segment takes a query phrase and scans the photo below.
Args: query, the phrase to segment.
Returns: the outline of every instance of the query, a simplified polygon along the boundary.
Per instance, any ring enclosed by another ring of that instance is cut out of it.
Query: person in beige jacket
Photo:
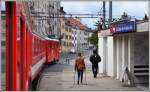
[[[78,53],[78,55],[75,60],[75,71],[77,71],[78,75],[78,79],[77,84],[79,84],[79,81],[81,77],[81,85],[82,83],[83,77],[83,73],[86,68],[85,66],[84,59],[81,54],[82,53]]]

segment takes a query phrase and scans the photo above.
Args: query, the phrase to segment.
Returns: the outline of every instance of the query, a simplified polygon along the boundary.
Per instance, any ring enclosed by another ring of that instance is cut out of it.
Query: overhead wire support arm
[[[70,13],[66,14],[68,13],[62,14],[55,14],[55,17],[53,13],[51,14],[50,14],[47,12],[31,12],[32,16],[32,17],[39,18],[43,18],[45,20],[43,17],[47,18],[45,19],[54,18],[67,18],[71,17],[78,18],[97,18],[103,15],[100,13],[101,12],[93,14],[91,13],[80,13],[82,14],[78,13],[77,14],[73,13],[73,14]],[[36,15],[39,14],[41,15]]]

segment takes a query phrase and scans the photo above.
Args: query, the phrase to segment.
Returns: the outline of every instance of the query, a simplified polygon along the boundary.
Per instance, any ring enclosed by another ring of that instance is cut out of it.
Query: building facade
[[[34,19],[33,24],[34,22],[34,32],[44,36],[49,36],[53,35],[55,38],[59,38],[61,34],[61,18],[57,18],[60,17],[62,13],[60,9],[60,1],[49,1],[45,0],[47,1],[29,1],[28,3],[30,7],[31,12]]]
[[[127,83],[133,85],[137,85],[141,84],[148,85],[149,83],[149,41],[149,22],[147,21],[143,21],[145,22],[137,22],[135,23],[136,27],[134,32],[123,33],[129,28],[122,27],[120,33],[113,33],[110,31],[119,30],[117,29],[108,29],[104,30],[99,33],[99,45],[98,43],[99,50],[99,54],[100,54],[102,58],[102,62],[98,65],[100,66],[99,71],[101,73],[103,73],[109,76],[115,77],[117,79],[121,81],[125,78]],[[127,77],[124,76],[124,75],[126,71],[127,68],[130,71],[128,72],[129,76]],[[130,78],[132,79],[127,79]]]
[[[63,18],[65,19],[62,21],[62,29],[61,34],[63,35],[62,44],[62,51],[68,52],[72,51],[77,52],[82,50],[90,48],[89,47],[89,40],[88,42],[89,34],[90,32],[88,27],[82,24],[79,19],[71,17],[67,18]]]
[[[66,19],[65,21],[64,19],[64,24],[61,24],[65,26],[62,28],[62,32],[61,32],[63,36],[63,39],[61,40],[62,46],[62,51],[65,52],[69,52],[72,47],[72,28],[70,26],[66,25],[65,24]]]
[[[73,32],[72,36],[73,42],[72,40],[73,48],[75,51],[80,51],[86,49],[88,49],[89,45],[88,39],[89,35],[89,28],[81,23],[80,20],[81,19],[75,18],[70,17],[68,20],[69,24],[72,28],[72,34]]]

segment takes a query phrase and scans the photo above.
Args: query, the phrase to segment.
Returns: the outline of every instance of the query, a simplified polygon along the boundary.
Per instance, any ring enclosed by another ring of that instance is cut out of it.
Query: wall
[[[146,34],[137,35],[133,38],[135,39],[134,42],[134,50],[133,55],[134,53],[134,59],[135,65],[142,65],[143,64],[144,65],[149,63],[149,43],[148,45],[149,41],[149,38],[148,40],[149,36],[147,32],[147,34],[145,33]]]
[[[114,54],[113,50],[114,52],[113,45],[114,45],[113,42],[113,37],[112,36],[108,36],[107,39],[107,57],[108,55],[107,60],[107,66],[108,64],[107,71],[107,75],[110,76],[114,76],[114,69],[113,71],[114,67],[114,60],[113,62],[114,58]]]
[[[99,55],[100,55],[102,60],[99,64],[99,73],[103,73],[109,76],[112,76],[113,78],[114,74],[114,48],[113,50],[114,46],[114,40],[112,36],[109,36],[105,37],[99,37],[98,48]]]
[[[104,58],[103,47],[103,41],[104,41],[103,37],[99,37],[98,44],[98,53],[101,57],[101,62],[99,64],[99,73],[105,73],[103,72],[104,70],[103,66],[104,62]]]
[[[132,62],[134,63],[134,66],[138,65],[142,66],[140,65],[149,65],[149,36],[148,31],[147,33],[135,34],[134,36],[134,40],[133,49],[134,47],[132,54],[133,54],[132,59],[133,57],[132,61],[133,60]],[[149,77],[149,75],[148,77],[146,72],[144,72],[138,73],[138,76],[140,73],[140,77],[139,75],[138,77],[136,72],[133,73],[134,76],[134,80],[136,84],[143,83],[148,83]],[[144,68],[142,69],[146,70],[148,69]]]
[[[116,63],[117,67],[117,71],[116,76],[117,74],[117,79],[120,79],[121,78],[122,70],[122,37],[121,36],[117,36],[116,39],[116,44],[115,42],[116,46],[116,55],[115,56],[117,57],[115,57],[117,61]]]

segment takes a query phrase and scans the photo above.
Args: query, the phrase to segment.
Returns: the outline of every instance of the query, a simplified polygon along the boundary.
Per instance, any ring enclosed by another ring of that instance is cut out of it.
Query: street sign
[[[122,33],[127,32],[131,32],[135,31],[135,22],[133,21],[125,21],[118,23],[116,26],[116,33]]]
[[[133,32],[136,30],[135,23],[135,21],[123,20],[125,21],[122,21],[111,24],[110,28],[110,32],[113,33],[120,33]]]

